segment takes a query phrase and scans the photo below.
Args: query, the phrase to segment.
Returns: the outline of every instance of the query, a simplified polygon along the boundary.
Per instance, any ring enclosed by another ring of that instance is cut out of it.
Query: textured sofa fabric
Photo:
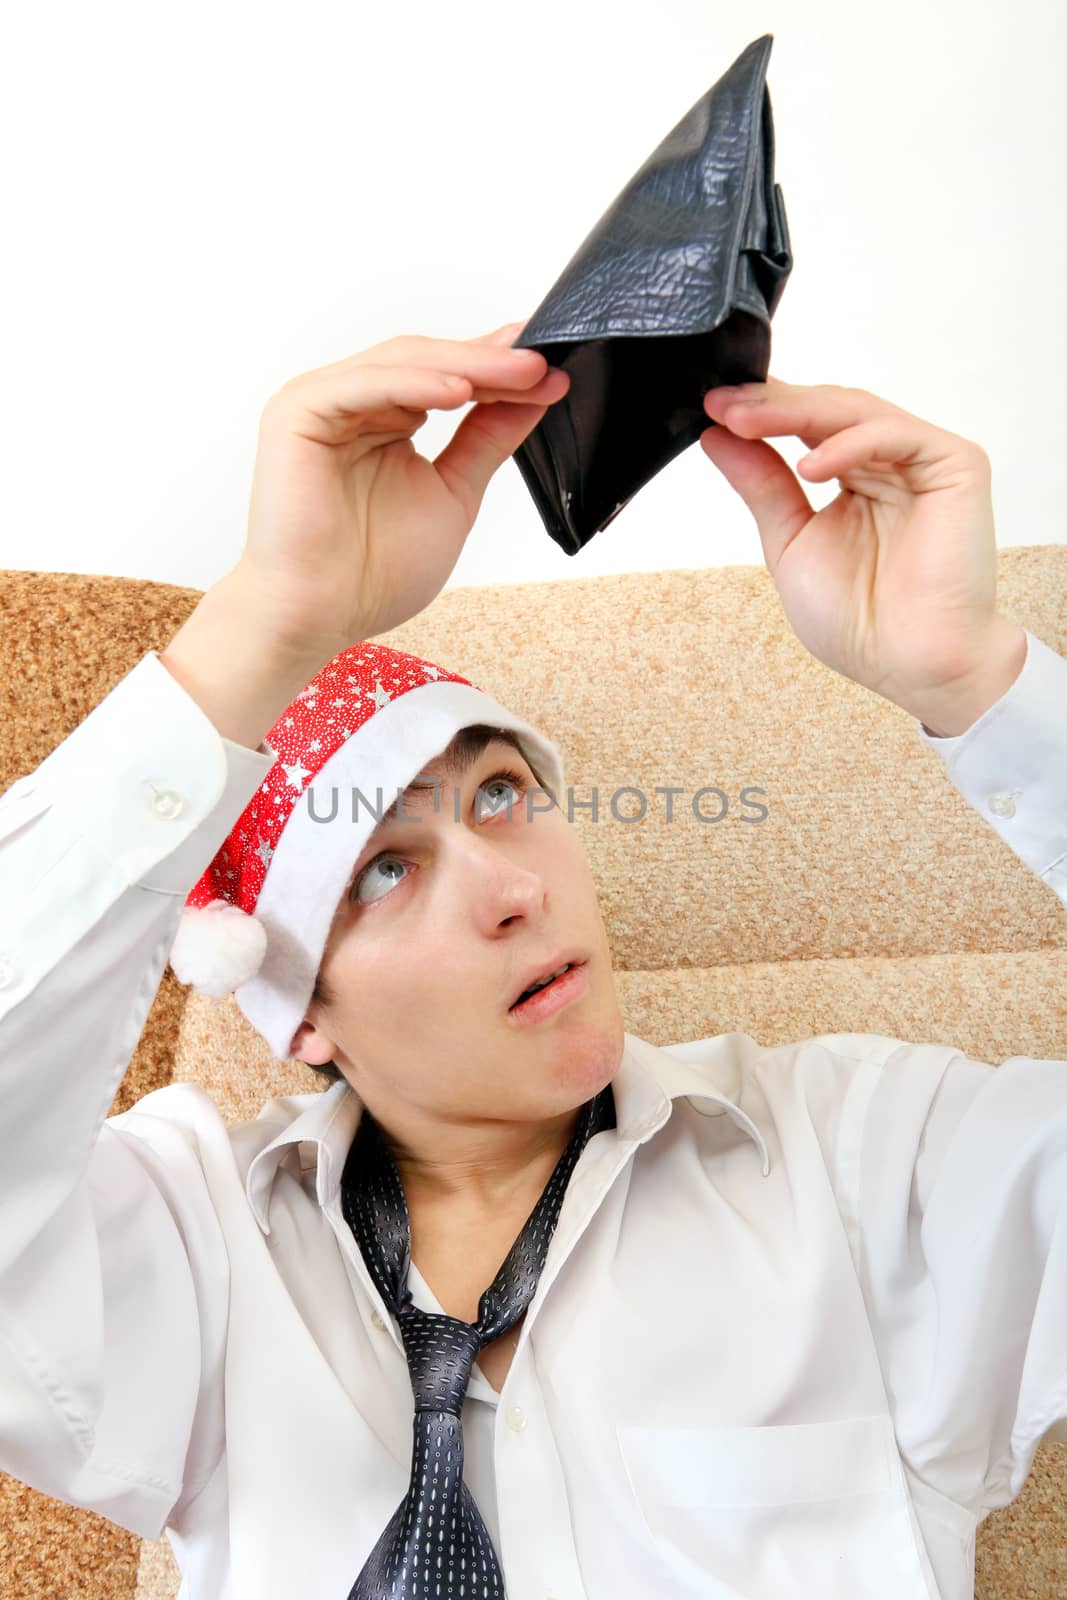
[[[563,748],[574,819],[601,895],[626,1029],[659,1045],[739,1029],[770,1045],[840,1030],[951,1044],[994,1065],[1015,1054],[1067,1059],[1067,912],[958,793],[906,714],[819,665],[795,638],[764,568],[738,566],[451,590],[383,641],[451,666],[550,733]],[[139,580],[59,573],[0,572],[0,792],[39,763],[150,649],[161,650],[197,603],[199,591]],[[95,1515],[62,1505],[0,1474],[0,1600],[173,1600],[180,1580],[167,1540],[145,1542]],[[111,1114],[121,1113],[150,1091],[177,1079],[202,1083],[230,1121],[253,1116],[270,1096],[319,1090],[322,1081],[301,1063],[275,1061],[233,1004],[190,995],[167,970]],[[1045,1441],[1021,1497],[979,1526],[975,1561],[978,1600],[1061,1600],[1067,1593],[1067,1442]],[[1067,655],[1067,547],[1038,545],[999,552],[999,607]],[[693,816],[689,799],[702,788],[704,822]],[[668,816],[665,788],[680,790]]]

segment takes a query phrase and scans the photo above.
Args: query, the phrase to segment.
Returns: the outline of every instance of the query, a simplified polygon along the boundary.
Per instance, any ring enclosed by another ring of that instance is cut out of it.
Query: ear
[[[289,1056],[298,1058],[311,1065],[321,1065],[334,1060],[336,1052],[336,1043],[305,1018],[292,1037],[289,1049]]]

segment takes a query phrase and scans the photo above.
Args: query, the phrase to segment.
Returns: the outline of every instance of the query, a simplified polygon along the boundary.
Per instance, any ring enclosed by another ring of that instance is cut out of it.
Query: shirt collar
[[[769,1154],[761,1130],[740,1105],[743,1057],[753,1042],[744,1033],[732,1032],[692,1043],[658,1047],[625,1032],[622,1060],[612,1083],[616,1112],[616,1129],[611,1131],[620,1143],[644,1144],[670,1119],[675,1098],[685,1097],[701,1115],[728,1115],[742,1135],[754,1143],[760,1152],[764,1177],[771,1171]],[[279,1097],[265,1104],[258,1120],[284,1119],[283,1130],[252,1159],[246,1175],[246,1196],[262,1232],[270,1234],[268,1214],[272,1187],[279,1166],[294,1146],[301,1169],[315,1171],[317,1201],[322,1208],[336,1201],[347,1155],[363,1110],[361,1099],[344,1080],[311,1095]]]

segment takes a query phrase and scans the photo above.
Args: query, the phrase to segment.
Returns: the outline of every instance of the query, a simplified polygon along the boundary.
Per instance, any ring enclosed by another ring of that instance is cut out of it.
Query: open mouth
[[[514,1010],[519,1005],[536,993],[548,988],[567,972],[571,969],[572,963],[564,963],[554,974],[544,980],[537,982],[525,990],[516,1000],[510,1009]]]
[[[574,987],[575,981],[586,965],[585,961],[564,962],[555,972],[536,982],[522,992],[508,1009],[512,1014],[523,1016],[549,1008],[557,994],[563,995]]]

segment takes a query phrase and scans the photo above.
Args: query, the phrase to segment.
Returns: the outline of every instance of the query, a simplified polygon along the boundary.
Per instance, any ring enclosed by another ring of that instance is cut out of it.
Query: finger
[[[399,408],[426,413],[432,408],[447,409],[470,402],[475,386],[467,375],[417,366],[359,364],[351,367],[343,363],[335,368],[318,369],[285,386],[278,395],[330,426],[350,426],[358,416]],[[512,389],[503,391],[506,398],[523,395],[545,382],[543,372],[511,373]],[[498,385],[505,379],[499,371],[495,375]]]
[[[710,390],[705,396],[704,409],[716,422],[724,422],[731,432],[745,438],[795,436],[818,443],[836,433],[877,416],[909,417],[906,412],[879,397],[862,390],[832,385],[804,386],[787,384],[770,378],[766,383]],[[937,431],[914,416],[911,420],[918,429]]]
[[[415,367],[362,365],[348,369],[320,369],[284,386],[274,399],[285,400],[329,425],[348,424],[361,415],[400,408],[416,412],[463,403],[469,396],[470,383],[458,375]]]
[[[955,445],[963,443],[934,428],[911,426],[911,419],[902,414],[898,416],[880,416],[847,428],[827,439],[797,464],[797,470],[812,482],[820,482],[869,469],[876,473],[895,468],[915,491],[943,488],[966,467],[965,457]]]
[[[492,345],[512,345],[526,324],[526,318],[515,322],[507,324],[491,333],[483,336],[473,342],[479,342]]]
[[[548,371],[548,364],[544,355],[534,351],[518,351],[482,344],[477,341],[463,342],[427,341],[424,347],[398,353],[408,365],[421,366],[458,375],[468,382],[472,390],[493,391],[502,398],[518,391],[526,390],[543,381]]]
[[[351,358],[357,364],[372,363],[386,350],[403,365],[425,365],[466,375],[475,381],[512,383],[512,374],[543,375],[547,367],[547,359],[537,350],[516,350],[510,346],[523,324],[509,324],[491,334],[468,340],[443,340],[420,336],[405,336],[374,347]]]
[[[545,375],[529,389],[511,390],[488,388],[475,388],[471,398],[484,404],[491,404],[499,402],[522,403],[550,403],[560,398],[568,391],[571,381],[570,376],[561,369],[549,368]]]
[[[567,392],[571,383],[570,375],[558,368],[549,368],[540,376],[536,373],[524,372],[513,375],[512,387],[504,387],[488,385],[475,385],[468,379],[463,380],[466,386],[461,403],[471,400],[485,404],[503,402],[524,404],[554,402]]]
[[[784,551],[814,514],[801,485],[779,453],[763,441],[741,439],[724,427],[714,426],[699,437],[701,447],[745,502],[755,518],[768,570],[773,574]]]
[[[487,486],[494,474],[545,416],[547,406],[512,403],[475,406],[461,422],[450,442],[434,460],[434,466],[463,507],[471,525],[478,512]]]

